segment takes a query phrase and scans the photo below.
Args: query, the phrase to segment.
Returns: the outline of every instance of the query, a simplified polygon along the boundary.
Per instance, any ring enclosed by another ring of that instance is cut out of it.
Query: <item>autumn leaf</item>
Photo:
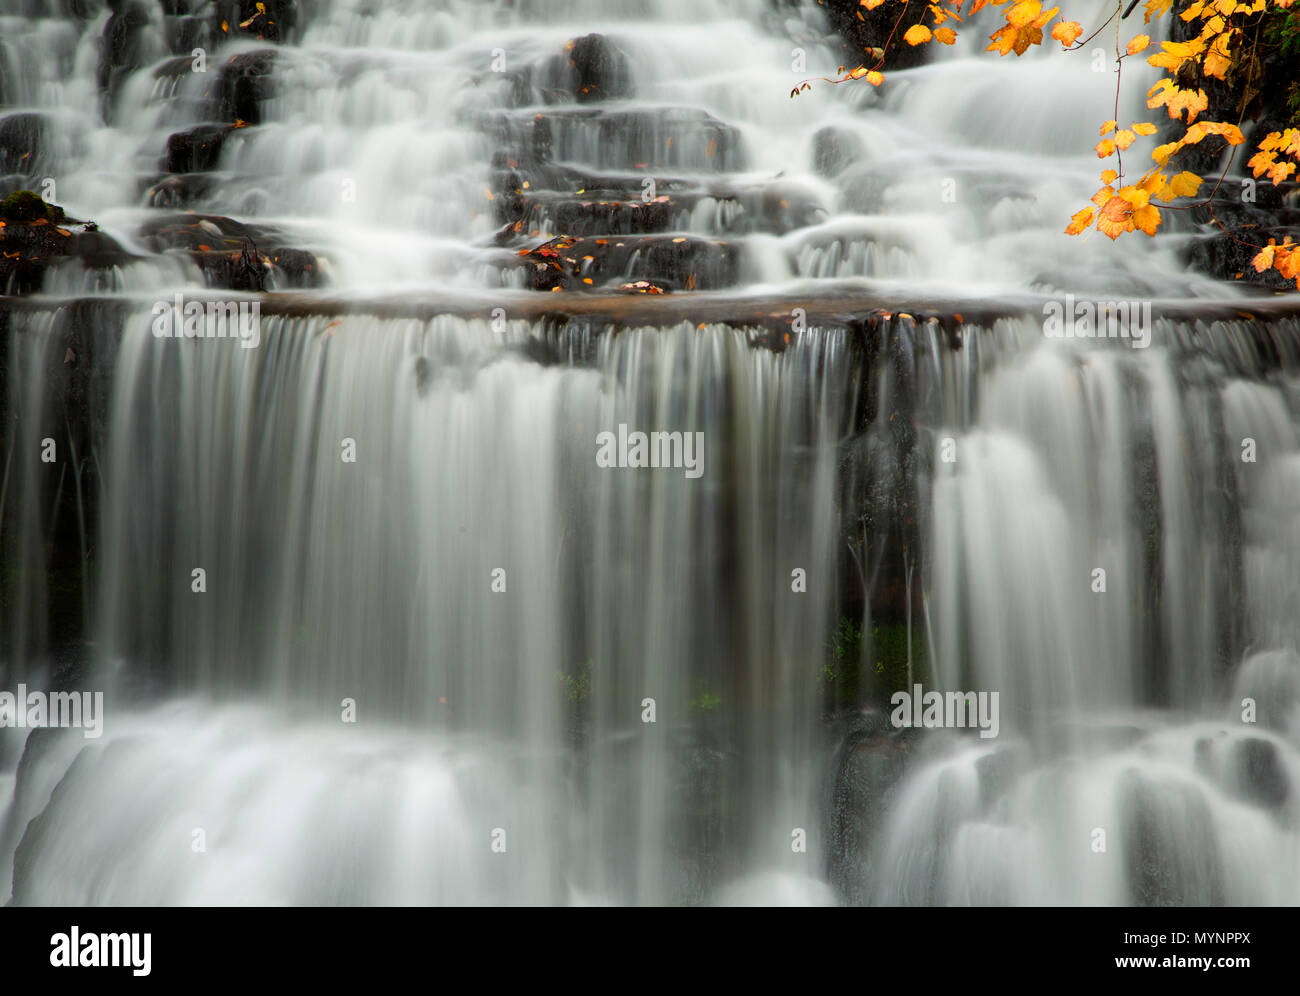
[[[1068,48],[1082,35],[1083,31],[1082,25],[1078,22],[1072,21],[1059,21],[1052,30],[1051,37],[1061,43],[1063,47]]]
[[[907,30],[903,37],[905,42],[912,46],[916,46],[925,43],[931,39],[932,33],[929,28],[919,24],[915,24]]]
[[[1101,175],[1101,179],[1104,184],[1112,184],[1118,177],[1118,173],[1112,169],[1107,169]]]
[[[1072,236],[1077,235],[1091,226],[1095,213],[1095,208],[1086,208],[1073,215],[1070,225],[1066,228],[1065,233]]]
[[[1125,198],[1118,196],[1113,196],[1103,205],[1097,224],[1098,229],[1113,241],[1130,228],[1133,207]]]
[[[1145,4],[1145,10],[1144,23],[1149,23],[1154,18],[1161,16],[1169,10],[1172,4],[1173,0],[1148,0]]]
[[[1147,205],[1134,211],[1132,217],[1132,221],[1136,228],[1153,237],[1162,219],[1159,211],[1155,206]]]
[[[1169,182],[1167,186],[1173,197],[1195,196],[1203,182],[1202,178],[1193,173],[1184,171],[1180,173]]]
[[[1275,250],[1275,246],[1271,240],[1270,245],[1262,250],[1253,258],[1252,263],[1256,272],[1260,273],[1272,267],[1274,262]]]
[[[957,37],[956,33],[952,28],[946,27],[941,27],[934,30],[933,35],[934,39],[946,45],[953,45]]]
[[[1149,35],[1138,35],[1128,43],[1126,50],[1129,55],[1134,55],[1138,54],[1146,49],[1151,41]]]

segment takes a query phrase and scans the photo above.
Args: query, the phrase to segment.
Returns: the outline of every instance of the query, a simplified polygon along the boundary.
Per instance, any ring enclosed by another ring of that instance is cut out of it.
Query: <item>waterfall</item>
[[[1085,59],[990,60],[966,41],[883,85],[790,87],[843,61],[816,4],[770,0],[428,0],[319,0],[258,38],[198,3],[141,4],[132,62],[102,85],[100,38],[113,27],[100,3],[0,0],[0,137],[22,134],[35,156],[0,160],[0,191],[51,184],[69,217],[96,221],[102,250],[50,264],[37,293],[0,299],[0,686],[105,692],[105,733],[0,727],[0,891],[18,905],[673,904],[1287,905],[1297,902],[1300,856],[1300,324],[1291,312],[1185,267],[1193,227],[1176,218],[1159,238],[1067,239],[1061,229],[1095,189],[1096,160],[1079,124],[1110,118],[1114,98]],[[1049,336],[1044,309],[1066,295],[1149,307],[1149,342]],[[895,691],[995,693],[997,730],[916,729],[890,719]],[[158,335],[175,296],[261,308],[256,340]],[[253,286],[231,282],[246,246],[264,259]],[[1143,121],[1146,85],[1136,71],[1124,98]]]

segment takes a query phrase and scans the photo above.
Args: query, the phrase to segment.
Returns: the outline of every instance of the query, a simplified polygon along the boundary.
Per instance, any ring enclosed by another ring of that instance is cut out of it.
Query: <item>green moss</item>
[[[721,698],[707,689],[703,689],[688,701],[688,708],[693,711],[706,712],[714,712],[721,703]]]
[[[0,218],[15,221],[31,221],[41,218],[50,216],[49,207],[44,201],[39,194],[29,190],[19,190],[10,194],[0,202]]]
[[[820,679],[829,706],[834,709],[849,707],[868,701],[886,702],[894,691],[906,689],[909,683],[908,654],[908,627],[904,621],[874,621],[868,634],[853,620],[842,616],[833,634],[821,665]],[[911,635],[912,681],[924,681],[928,671],[924,633],[919,623],[913,625]]]
[[[575,673],[557,672],[557,676],[564,690],[568,701],[577,704],[585,703],[590,695],[592,665],[591,661],[585,661]]]

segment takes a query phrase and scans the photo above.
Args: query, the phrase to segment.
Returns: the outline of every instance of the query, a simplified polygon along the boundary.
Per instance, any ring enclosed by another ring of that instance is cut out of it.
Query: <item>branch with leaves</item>
[[[1152,166],[1127,184],[1122,154],[1139,139],[1157,134],[1154,122],[1134,122],[1120,129],[1118,112],[1124,61],[1148,51],[1150,35],[1139,34],[1122,44],[1121,23],[1142,0],[1116,0],[1114,12],[1085,39],[1082,23],[1064,18],[1058,5],[1044,10],[1041,0],[945,0],[928,4],[921,20],[902,31],[902,41],[913,46],[936,41],[951,46],[957,39],[956,25],[986,8],[1001,8],[1006,22],[991,35],[986,51],[1020,55],[1043,42],[1045,29],[1055,20],[1049,35],[1067,51],[1080,51],[1111,23],[1115,25],[1116,116],[1102,125],[1095,149],[1098,158],[1116,161],[1101,173],[1102,187],[1092,196],[1093,205],[1075,213],[1065,231],[1072,236],[1094,227],[1111,239],[1139,230],[1152,237],[1162,222],[1162,210],[1206,207],[1214,223],[1234,240],[1257,250],[1252,263],[1258,274],[1271,268],[1300,287],[1300,247],[1290,238],[1261,247],[1235,238],[1215,214],[1213,197],[1230,169],[1235,150],[1207,198],[1189,203],[1177,203],[1196,197],[1206,178],[1189,171],[1175,172],[1169,161],[1180,152],[1215,135],[1234,148],[1245,143],[1239,123],[1196,120],[1210,105],[1204,86],[1209,79],[1224,81],[1244,62],[1255,61],[1261,15],[1281,16],[1286,37],[1300,38],[1300,0],[1196,0],[1177,15],[1198,31],[1186,41],[1165,41],[1145,61],[1167,73],[1146,94],[1149,109],[1165,108],[1169,117],[1187,126],[1180,138],[1152,149]],[[1265,176],[1276,185],[1296,175],[1300,159],[1300,128],[1288,128],[1265,135],[1247,165],[1257,179]],[[868,50],[875,64],[841,72],[837,84],[863,78],[876,87],[883,83],[884,49]],[[1175,0],[1144,0],[1144,24],[1169,13]],[[860,6],[870,12],[890,2],[906,6],[905,0],[860,0]],[[901,23],[902,12],[884,48],[888,49]],[[805,81],[790,96],[809,88]]]

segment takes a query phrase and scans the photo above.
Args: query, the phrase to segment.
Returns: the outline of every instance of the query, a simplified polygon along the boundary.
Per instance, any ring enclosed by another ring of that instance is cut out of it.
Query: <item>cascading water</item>
[[[0,729],[0,879],[18,904],[686,903],[1285,904],[1300,900],[1300,506],[1300,325],[1240,316],[1238,290],[1183,268],[1186,233],[1103,245],[1062,236],[1065,207],[1088,202],[1095,160],[1076,123],[1109,118],[1112,99],[1085,60],[991,61],[965,46],[882,87],[820,87],[789,101],[792,45],[816,74],[838,62],[815,5],[751,0],[509,2],[321,0],[259,42],[188,4],[142,5],[135,62],[101,97],[99,40],[113,25],[97,4],[0,0],[0,127],[36,127],[39,165],[11,168],[31,187],[49,175],[70,217],[92,218],[118,248],[108,259],[51,266],[37,296],[4,311],[3,668],[6,681],[106,691],[105,735]],[[1206,319],[1157,318],[1149,345],[1044,338],[1038,303],[1062,293],[1206,303]],[[892,729],[882,700],[913,685],[999,693],[998,736]],[[154,305],[179,293],[262,305],[258,342],[157,338]],[[597,434],[621,430],[698,435],[697,463],[651,469],[601,466]],[[197,218],[227,256],[248,239],[266,248],[265,289],[220,290],[213,248],[166,241]],[[605,241],[579,267],[575,286],[540,287],[533,247],[557,236]],[[976,302],[985,317],[913,318],[911,314],[836,315],[835,300]],[[47,607],[72,570],[80,580],[90,650],[60,646]],[[577,304],[584,277],[611,292],[644,280],[675,293]],[[81,523],[74,568],[48,551],[66,505]],[[73,450],[61,485],[40,464],[44,439]],[[717,292],[705,319],[690,312],[691,290]],[[825,323],[797,312],[827,299]]]

